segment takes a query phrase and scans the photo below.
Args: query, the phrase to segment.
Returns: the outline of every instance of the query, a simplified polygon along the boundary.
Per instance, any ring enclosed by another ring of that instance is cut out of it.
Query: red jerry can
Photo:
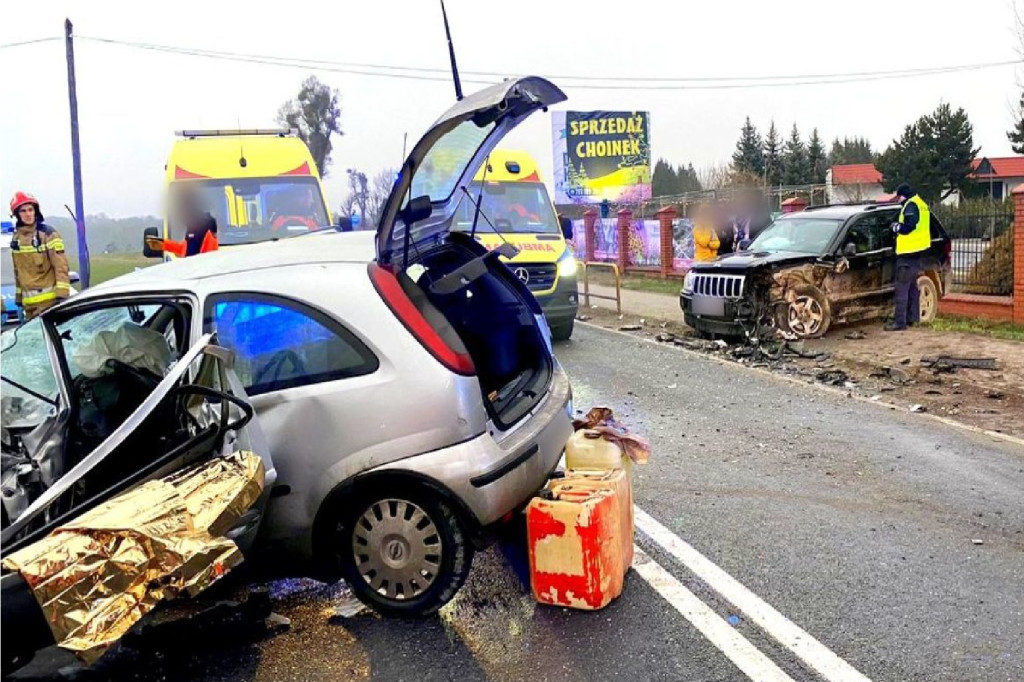
[[[555,489],[565,486],[571,486],[614,491],[619,504],[623,565],[624,571],[628,571],[632,564],[635,532],[634,527],[634,506],[631,483],[629,472],[623,469],[601,470],[579,470],[567,470],[564,479],[552,481],[548,486]]]
[[[531,500],[527,510],[528,547],[533,595],[539,603],[589,610],[601,609],[621,594],[625,572],[622,553],[619,501],[613,491],[563,485]]]

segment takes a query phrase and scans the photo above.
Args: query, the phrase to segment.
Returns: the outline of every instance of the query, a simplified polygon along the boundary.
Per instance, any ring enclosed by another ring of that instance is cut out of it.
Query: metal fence
[[[934,210],[952,241],[952,291],[962,293],[1000,296],[1013,294],[1014,255],[1013,250],[1013,227],[1014,214],[1012,201],[994,202],[985,200],[965,202],[957,206],[939,206]]]

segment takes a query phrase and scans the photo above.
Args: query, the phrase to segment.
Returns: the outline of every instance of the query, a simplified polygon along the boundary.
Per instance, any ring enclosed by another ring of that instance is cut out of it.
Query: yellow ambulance
[[[474,237],[490,251],[505,243],[513,245],[520,253],[510,260],[502,258],[514,273],[532,292],[544,311],[554,340],[570,339],[578,307],[577,272],[576,261],[563,233],[548,191],[541,178],[537,164],[527,152],[495,149],[477,173],[469,190],[472,201],[467,198],[460,202],[453,229],[469,232],[476,221]],[[476,202],[479,197],[481,217],[476,218]]]
[[[218,240],[221,247],[263,241],[331,225],[330,212],[325,200],[319,172],[308,148],[295,132],[285,129],[252,129],[248,130],[186,130],[178,133],[165,167],[166,201],[162,238],[177,241],[184,239],[185,226],[175,208],[181,204],[175,199],[184,188],[195,190],[203,209],[216,218]],[[147,249],[145,255],[170,259],[169,254]],[[149,228],[146,235],[159,236],[158,228]]]

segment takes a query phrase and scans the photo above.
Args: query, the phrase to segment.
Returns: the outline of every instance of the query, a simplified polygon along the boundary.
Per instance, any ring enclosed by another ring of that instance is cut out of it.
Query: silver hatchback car
[[[474,550],[485,541],[487,528],[521,507],[553,471],[573,430],[570,383],[553,355],[549,330],[535,298],[497,257],[511,246],[490,253],[469,233],[449,229],[460,201],[478,201],[466,188],[497,141],[531,113],[566,99],[559,89],[540,77],[506,81],[461,100],[437,121],[412,150],[386,204],[377,234],[324,231],[270,242],[228,248],[138,271],[84,292],[45,314],[40,320],[57,373],[73,368],[69,346],[90,341],[60,335],[72,320],[109,308],[146,308],[146,315],[105,316],[129,325],[158,320],[173,357],[180,357],[206,333],[216,333],[216,343],[235,352],[235,369],[266,436],[277,474],[255,546],[282,573],[346,578],[359,597],[384,613],[417,615],[434,612],[454,595],[468,575]],[[79,324],[79,336],[110,330]],[[478,211],[479,230],[488,230],[489,217]]]

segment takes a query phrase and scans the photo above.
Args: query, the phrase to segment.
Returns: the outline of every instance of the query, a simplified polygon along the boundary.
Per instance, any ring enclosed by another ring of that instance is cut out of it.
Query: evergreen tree
[[[782,143],[779,137],[774,121],[772,121],[768,132],[764,140],[763,154],[764,160],[764,172],[767,184],[770,186],[778,185],[782,178]]]
[[[808,158],[808,152],[800,136],[797,126],[794,122],[790,137],[785,144],[782,161],[783,166],[782,179],[782,184],[788,186],[809,184],[811,179],[810,168]]]
[[[811,176],[811,183],[816,184],[822,184],[825,180],[825,176],[828,166],[825,150],[816,127],[810,136],[807,149],[808,160]]]
[[[733,170],[761,176],[764,170],[763,142],[760,135],[748,116],[741,130],[741,135],[732,158]]]

